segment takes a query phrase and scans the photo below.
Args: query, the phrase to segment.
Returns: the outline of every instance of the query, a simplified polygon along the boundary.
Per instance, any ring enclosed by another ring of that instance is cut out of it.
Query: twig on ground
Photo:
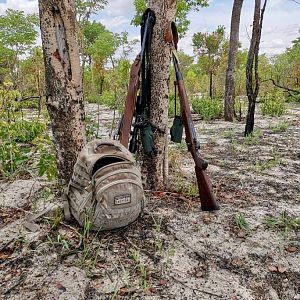
[[[222,298],[222,295],[217,294],[207,291],[198,289],[198,288],[191,287],[184,282],[183,282],[180,280],[171,275],[167,275],[171,278],[178,283],[189,289],[193,290],[195,293],[195,291],[206,294],[212,296],[219,297],[217,298]]]
[[[19,285],[23,282],[24,278],[24,276],[21,276],[16,282],[5,291],[4,290],[4,294],[8,294],[10,292]]]

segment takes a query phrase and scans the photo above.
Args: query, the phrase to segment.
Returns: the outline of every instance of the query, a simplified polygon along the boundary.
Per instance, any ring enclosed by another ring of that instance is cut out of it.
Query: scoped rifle
[[[205,171],[208,167],[208,163],[202,158],[199,151],[200,149],[200,144],[197,139],[197,137],[193,123],[189,104],[182,73],[181,73],[178,59],[176,53],[178,39],[178,35],[175,23],[172,21],[171,26],[166,33],[166,40],[172,44],[172,54],[173,62],[175,70],[179,96],[180,100],[182,120],[185,129],[186,141],[188,149],[191,153],[195,163],[195,169],[197,180],[198,187],[202,210],[207,211],[218,210],[219,206],[213,193],[211,187],[211,183]]]
[[[150,67],[149,56],[153,27],[155,23],[155,15],[153,11],[147,8],[143,16],[141,26],[141,52],[137,57],[131,68],[130,81],[125,104],[125,111],[118,128],[118,134],[120,142],[128,149],[128,143],[130,152],[135,153],[137,149],[138,140],[138,136],[140,133],[140,138],[142,142],[144,153],[152,157],[154,156],[153,128],[155,128],[148,120],[150,104]],[[133,125],[133,130],[131,133],[132,121],[135,115],[135,121]],[[137,96],[140,85],[140,76],[141,78],[141,87],[140,94]],[[132,137],[129,143],[130,133]]]

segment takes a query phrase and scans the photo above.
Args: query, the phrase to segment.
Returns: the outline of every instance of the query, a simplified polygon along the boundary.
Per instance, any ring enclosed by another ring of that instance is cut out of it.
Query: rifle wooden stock
[[[130,75],[130,79],[128,89],[128,91],[125,103],[125,109],[124,114],[122,119],[122,123],[119,129],[119,137],[121,144],[128,148],[133,116],[134,116],[135,106],[138,88],[139,88],[139,75],[141,62],[140,55],[138,55],[135,60],[131,67]]]
[[[206,167],[207,168],[208,164],[200,155],[199,151],[200,146],[197,140],[196,134],[193,123],[190,107],[188,100],[186,91],[182,76],[179,70],[176,73],[179,95],[181,106],[183,123],[185,128],[186,140],[187,145],[188,149],[191,153],[195,163],[195,169],[197,180],[198,187],[202,210],[207,211],[218,210],[219,208],[216,198],[212,191],[211,187],[211,183],[208,176],[205,172]]]

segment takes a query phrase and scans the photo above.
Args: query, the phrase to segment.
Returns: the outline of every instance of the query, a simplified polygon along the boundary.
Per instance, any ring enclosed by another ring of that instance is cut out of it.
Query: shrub
[[[39,107],[39,99],[35,99],[33,100],[27,100],[20,103],[20,107],[24,108],[25,109],[38,109]]]
[[[103,91],[103,92],[100,96],[100,104],[102,104],[110,108],[113,108],[115,105],[115,100],[114,93],[110,91]]]
[[[0,178],[3,177],[1,178],[7,177],[12,174],[17,170],[17,168],[25,164],[28,160],[28,154],[30,149],[18,146],[15,142],[11,141],[6,141],[0,144]]]
[[[192,107],[194,112],[198,114],[205,120],[209,120],[216,119],[221,117],[223,113],[223,102],[218,99],[203,98],[199,99],[200,98],[195,98],[193,99],[192,100]]]
[[[10,123],[4,122],[0,122],[0,137],[3,139],[10,139],[15,142],[27,143],[33,141],[35,138],[46,130],[46,125],[36,120],[32,121],[18,120],[18,121]]]
[[[56,161],[55,148],[53,143],[48,134],[46,134],[36,138],[34,141],[34,145],[36,146],[36,149],[39,154],[39,158],[37,166],[38,166],[38,170],[39,176],[47,175],[48,180],[53,180],[57,178],[58,177],[58,173]]]
[[[279,116],[283,115],[286,111],[286,105],[285,98],[282,92],[278,91],[276,92],[268,93],[262,98],[260,108],[262,114],[264,115],[275,116]]]
[[[175,113],[175,105],[174,107],[175,98],[174,93],[172,93],[169,95],[169,99],[168,116],[170,117],[174,117]],[[179,96],[177,96],[176,105],[177,115],[180,115],[180,103]]]

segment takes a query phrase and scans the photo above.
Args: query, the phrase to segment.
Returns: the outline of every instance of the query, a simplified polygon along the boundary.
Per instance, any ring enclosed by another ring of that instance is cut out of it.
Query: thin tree
[[[245,129],[245,136],[253,133],[254,126],[255,106],[257,97],[259,92],[260,83],[259,82],[258,66],[259,48],[263,23],[264,14],[267,2],[267,0],[265,0],[261,10],[261,0],[255,0],[254,16],[253,21],[252,35],[248,55],[246,70],[246,86],[248,101],[248,110]]]
[[[83,97],[82,78],[81,74],[77,35],[77,24],[75,16],[75,9],[74,0],[63,0],[59,1],[53,0],[39,0],[40,25],[41,29],[45,68],[46,88],[46,104],[50,116],[54,141],[57,152],[57,161],[60,178],[64,184],[70,179],[77,156],[86,141],[85,135],[84,116]]]
[[[226,121],[233,122],[234,113],[235,91],[235,76],[236,58],[238,49],[239,41],[239,36],[240,18],[243,2],[243,0],[234,0],[233,5],[231,21],[231,27],[229,48],[228,61],[228,66],[226,72],[225,88],[224,111],[224,116]]]
[[[209,94],[210,98],[213,98],[213,77],[216,73],[216,72],[220,65],[221,61],[221,57],[225,50],[225,26],[219,26],[216,30],[211,33],[207,33],[198,32],[193,35],[193,44],[194,52],[199,55],[199,63],[206,72],[208,76],[209,80]]]
[[[162,188],[165,183],[167,176],[168,165],[167,156],[168,158],[167,137],[168,111],[169,83],[169,71],[171,59],[170,54],[170,47],[166,42],[164,38],[164,32],[167,27],[168,23],[175,20],[176,8],[176,1],[161,1],[149,0],[148,3],[149,8],[155,12],[156,18],[156,22],[153,31],[153,35],[151,49],[151,95],[150,118],[150,122],[161,130],[155,130],[154,135],[156,154],[154,158],[149,158],[145,157],[144,164],[147,175],[147,186],[151,189],[155,189]]]
[[[178,27],[178,31],[180,36],[184,35],[190,22],[187,17],[187,13],[192,10],[197,10],[198,7],[208,6],[208,0],[197,0],[193,1],[179,0],[134,0],[136,11],[136,15],[132,22],[136,25],[140,25],[141,17],[147,7],[151,8],[156,13],[156,22],[153,33],[151,49],[151,77],[152,81],[151,88],[150,122],[161,130],[155,130],[154,137],[156,156],[152,159],[144,157],[144,170],[147,175],[147,184],[150,189],[157,189],[166,186],[168,174],[168,154],[167,139],[168,109],[170,65],[171,58],[170,45],[164,40],[165,30],[170,21],[175,21],[175,14]]]

